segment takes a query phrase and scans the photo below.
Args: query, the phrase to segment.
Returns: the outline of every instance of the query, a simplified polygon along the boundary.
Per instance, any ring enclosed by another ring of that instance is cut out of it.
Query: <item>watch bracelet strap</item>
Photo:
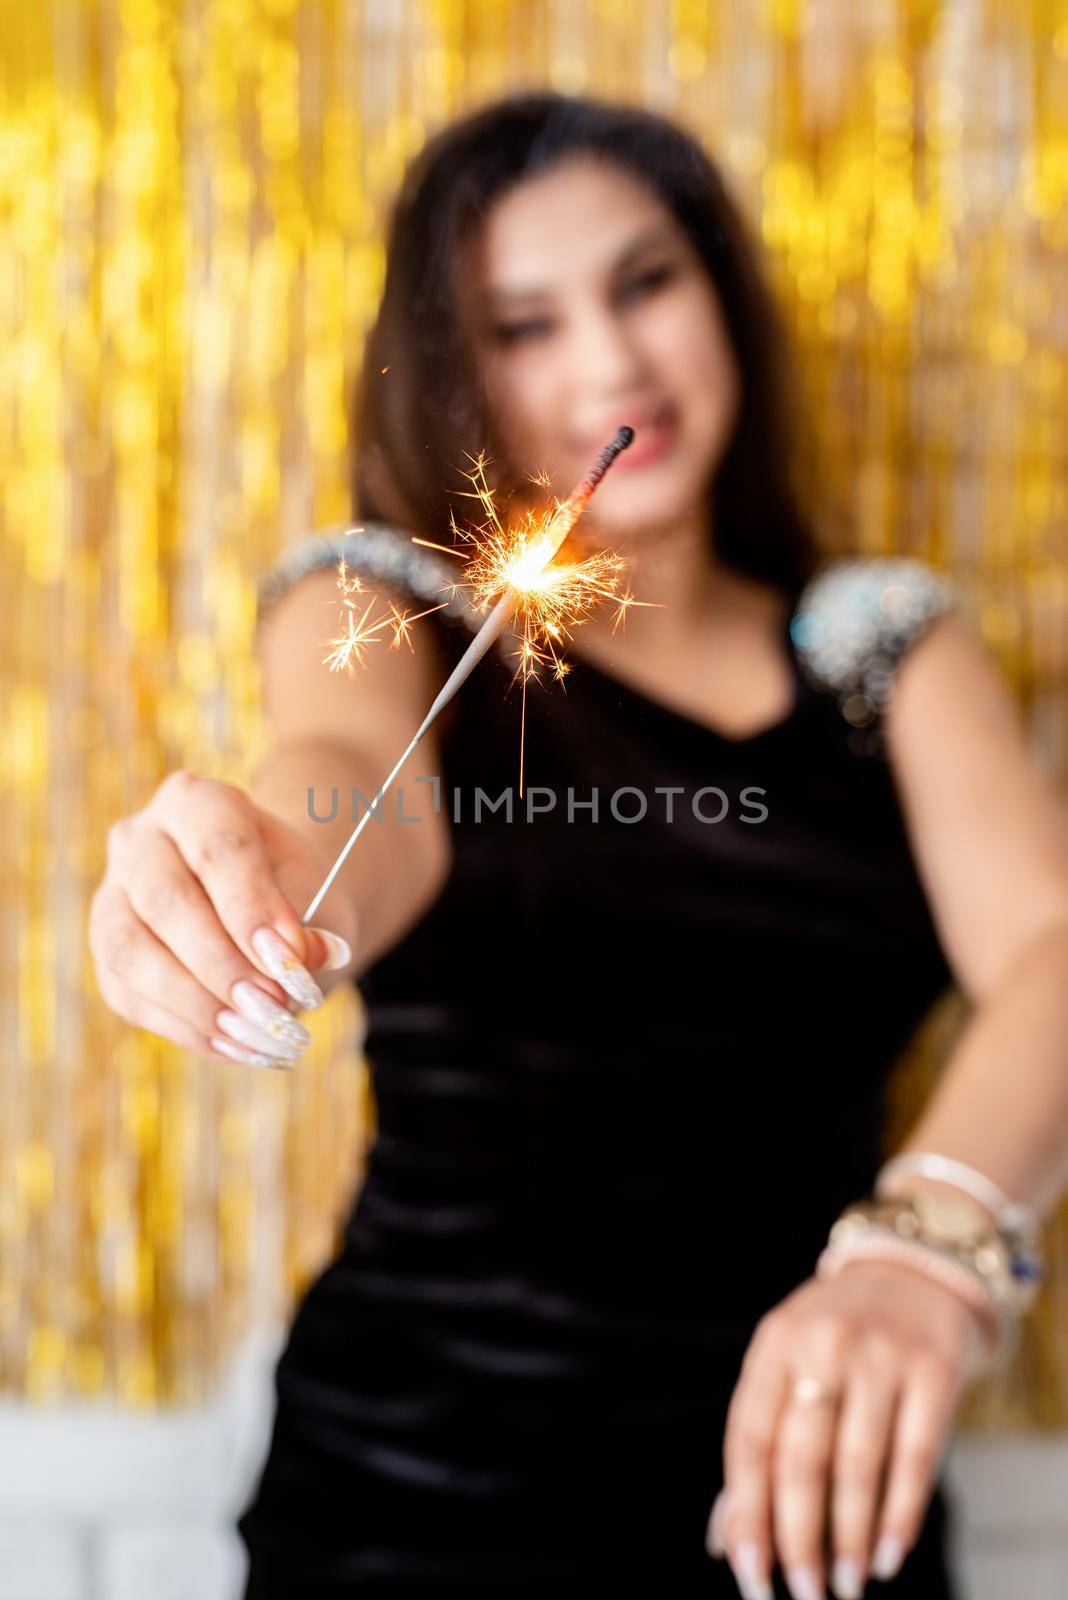
[[[849,1262],[855,1260],[888,1261],[915,1269],[952,1291],[975,1312],[984,1326],[988,1359],[995,1362],[1002,1356],[1009,1339],[1011,1324],[1006,1308],[995,1298],[981,1273],[950,1250],[915,1238],[903,1238],[892,1229],[881,1224],[874,1224],[847,1240],[834,1241],[825,1246],[816,1263],[817,1276],[830,1279]]]

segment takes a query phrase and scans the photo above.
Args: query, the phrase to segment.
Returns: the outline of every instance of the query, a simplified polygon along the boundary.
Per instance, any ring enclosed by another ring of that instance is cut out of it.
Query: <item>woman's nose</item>
[[[587,314],[576,330],[574,347],[576,362],[587,382],[595,384],[599,391],[611,393],[639,384],[644,376],[640,350],[624,319],[611,313]]]

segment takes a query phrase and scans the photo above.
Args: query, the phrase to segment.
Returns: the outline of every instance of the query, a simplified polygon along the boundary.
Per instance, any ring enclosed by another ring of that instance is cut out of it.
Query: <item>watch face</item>
[[[978,1206],[961,1197],[927,1191],[912,1194],[911,1203],[925,1231],[930,1237],[950,1241],[972,1238],[990,1231],[990,1225]]]

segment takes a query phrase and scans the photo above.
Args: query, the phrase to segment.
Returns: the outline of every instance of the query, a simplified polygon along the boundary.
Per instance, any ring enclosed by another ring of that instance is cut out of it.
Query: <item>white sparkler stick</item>
[[[369,808],[360,819],[322,884],[301,919],[303,926],[310,921],[357,839],[392,782],[424,734],[462,685],[502,630],[513,605],[513,597],[507,592],[500,599],[469,645],[438,694],[422,723],[376,794]]]

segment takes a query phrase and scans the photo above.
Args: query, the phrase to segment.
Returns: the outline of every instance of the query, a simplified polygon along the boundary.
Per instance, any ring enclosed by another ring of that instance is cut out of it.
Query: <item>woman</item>
[[[1026,1268],[1026,1215],[1052,1206],[1066,1169],[1063,965],[1068,946],[1068,834],[1058,801],[1029,758],[1009,694],[936,573],[920,561],[821,563],[795,486],[782,348],[751,246],[713,166],[685,132],[644,111],[533,93],[490,106],[440,132],[411,167],[392,220],[382,307],[365,352],[355,496],[364,532],[301,540],[263,586],[259,659],[276,744],[247,793],[182,771],[109,838],[109,868],[94,905],[94,949],[106,998],[131,1020],[212,1057],[290,1064],[308,1035],[291,1013],[354,979],[365,1002],[378,1129],[339,1251],[302,1301],[278,1366],[275,1428],[259,1484],[238,1525],[251,1557],[246,1597],[333,1596],[399,1579],[540,1593],[561,1577],[643,1578],[668,1595],[859,1595],[871,1577],[892,1593],[951,1596],[941,1459],[961,1396],[1026,1302],[1009,1288]],[[454,559],[410,538],[448,543],[449,515],[469,516],[464,461],[485,450],[504,515],[567,492],[622,423],[637,429],[559,557],[616,548],[639,607],[595,610],[564,644],[567,679],[527,687],[521,789],[515,631],[493,648],[399,774],[402,804],[377,813],[306,930],[300,916],[360,814],[478,625]],[[889,1071],[925,1011],[954,978],[976,1004],[973,1019],[894,1169],[881,1165],[883,1093]],[[415,625],[413,651],[369,651],[355,681],[321,668],[341,553],[369,588],[441,608]],[[854,1234],[828,1231],[855,1201]]]

